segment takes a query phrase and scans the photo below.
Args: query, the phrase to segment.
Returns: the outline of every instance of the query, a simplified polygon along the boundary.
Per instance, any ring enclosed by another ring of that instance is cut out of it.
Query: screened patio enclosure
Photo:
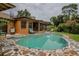
[[[7,25],[8,21],[5,19],[0,18],[0,33],[3,32],[3,33],[7,33]]]

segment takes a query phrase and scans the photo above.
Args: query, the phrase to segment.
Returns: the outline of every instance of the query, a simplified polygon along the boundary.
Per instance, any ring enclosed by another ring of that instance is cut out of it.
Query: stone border
[[[66,41],[67,40],[69,44],[69,48],[71,45],[75,52],[76,51],[78,54],[79,56],[79,42],[74,41],[73,39],[69,38],[69,36],[65,35],[63,35]]]

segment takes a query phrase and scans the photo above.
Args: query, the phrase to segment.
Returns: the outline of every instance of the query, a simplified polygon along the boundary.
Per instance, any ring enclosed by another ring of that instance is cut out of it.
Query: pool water
[[[60,49],[67,46],[68,45],[67,41],[63,38],[62,37],[62,36],[54,34],[39,34],[37,35],[31,34],[24,37],[21,37],[19,41],[17,41],[17,44],[22,46],[30,48],[34,48],[38,49],[47,50]]]

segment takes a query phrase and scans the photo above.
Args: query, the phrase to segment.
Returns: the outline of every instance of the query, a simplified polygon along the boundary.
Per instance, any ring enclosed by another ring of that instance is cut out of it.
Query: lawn
[[[76,41],[79,41],[79,34],[74,34],[63,32],[54,32],[61,35],[64,34],[68,36],[72,39]]]

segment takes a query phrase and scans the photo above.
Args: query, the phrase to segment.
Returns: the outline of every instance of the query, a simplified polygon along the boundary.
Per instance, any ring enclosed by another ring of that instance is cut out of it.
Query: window
[[[21,22],[21,28],[26,28],[26,22],[27,21],[23,20]]]

